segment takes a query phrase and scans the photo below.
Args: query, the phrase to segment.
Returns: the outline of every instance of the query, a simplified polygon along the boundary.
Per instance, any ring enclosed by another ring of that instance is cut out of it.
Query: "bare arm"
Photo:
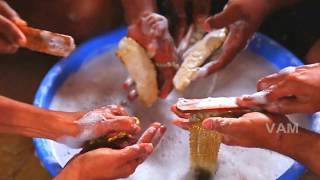
[[[319,161],[320,147],[320,135],[318,134],[301,128],[300,130],[299,128],[299,133],[295,133],[287,134],[282,138],[280,146],[275,150],[280,153],[284,154],[293,158],[305,165],[313,171],[318,174],[320,174],[320,165]]]
[[[64,135],[74,136],[78,134],[79,130],[75,122],[79,118],[84,114],[80,113],[70,113],[53,111],[41,109],[27,104],[18,102],[2,96],[0,96],[0,133],[5,133],[16,134],[25,136],[30,137],[40,137],[47,138],[55,140]]]
[[[227,38],[222,48],[222,53],[212,61],[203,66],[200,72],[206,72],[204,73],[199,73],[197,78],[201,78],[207,76],[227,66],[246,45],[248,41],[257,30],[265,18],[270,14],[275,11],[285,7],[294,5],[302,0],[281,0],[283,1],[275,0],[229,0],[228,3],[223,10],[219,13],[209,17],[205,20],[204,27],[206,31],[210,31],[213,29],[218,29],[224,27],[228,27],[229,33]]]
[[[160,90],[159,97],[162,98],[166,98],[173,88],[172,80],[176,71],[176,67],[178,63],[178,58],[175,47],[173,39],[169,32],[168,24],[168,20],[163,16],[157,13],[157,9],[156,5],[155,0],[132,0],[122,0],[123,5],[127,19],[128,25],[128,36],[138,42],[147,52],[153,56],[152,60],[155,64],[159,73],[158,76],[158,86]]]
[[[136,123],[136,119],[133,117],[129,117],[122,107],[114,105],[111,105],[93,110],[88,112],[64,112],[41,109],[24,103],[22,103],[0,96],[0,133],[7,133],[21,135],[29,137],[38,137],[51,139],[65,144],[71,147],[79,148],[88,140],[96,138],[101,136],[119,132],[125,132],[134,135],[140,131],[140,127]]]

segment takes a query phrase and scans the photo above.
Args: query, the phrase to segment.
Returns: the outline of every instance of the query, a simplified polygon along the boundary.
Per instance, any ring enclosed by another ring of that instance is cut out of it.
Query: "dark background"
[[[84,0],[57,0],[53,1],[33,0],[8,0],[9,4],[32,26],[62,33],[69,34],[75,37],[78,43],[86,40],[98,34],[108,31],[124,23],[122,12],[119,0],[96,0],[92,1]],[[319,38],[320,26],[319,20],[320,16],[320,0],[307,0],[302,3],[292,8],[288,8],[278,12],[266,19],[265,23],[261,26],[260,31],[268,35],[289,49],[302,59],[315,41]],[[45,55],[21,49],[15,55],[0,55],[0,95],[6,96],[17,100],[31,104],[38,86],[48,70],[57,62],[59,58]],[[50,179],[49,175],[40,165],[37,159],[33,156],[34,150],[30,139],[26,138],[8,135],[0,135],[0,141],[2,144],[0,147],[0,180],[4,179],[8,180],[13,179]],[[220,0],[215,0],[213,11],[218,11],[223,7],[224,3]]]

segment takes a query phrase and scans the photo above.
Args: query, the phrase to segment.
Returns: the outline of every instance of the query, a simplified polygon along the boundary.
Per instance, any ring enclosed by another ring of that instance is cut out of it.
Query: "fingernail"
[[[152,134],[156,132],[157,128],[153,127],[150,127],[148,130],[148,132]]]
[[[147,154],[149,154],[153,152],[153,145],[151,143],[147,143],[144,147],[146,151]]]
[[[26,44],[27,40],[23,37],[19,37],[18,40],[19,45],[22,46]]]
[[[134,133],[137,134],[141,131],[141,128],[139,126],[135,125],[134,126]]]
[[[160,133],[163,134],[166,132],[167,129],[163,124],[160,128]]]
[[[24,25],[27,25],[26,21],[23,20],[18,17],[14,17],[12,20],[15,24],[23,26],[22,25],[26,26]]]
[[[249,95],[243,95],[238,99],[241,101],[248,101],[252,100],[252,97]]]
[[[129,147],[127,147],[127,148],[139,150],[141,148],[138,144],[134,144],[136,145],[133,145]]]
[[[152,126],[160,127],[161,125],[162,124],[158,122],[154,122],[153,124],[152,122]]]
[[[214,128],[214,123],[212,119],[207,119],[202,122],[202,126],[206,129],[210,129],[210,130]]]

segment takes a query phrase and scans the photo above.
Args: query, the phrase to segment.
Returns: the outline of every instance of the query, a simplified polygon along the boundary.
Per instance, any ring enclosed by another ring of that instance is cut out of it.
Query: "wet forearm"
[[[128,24],[131,24],[135,22],[145,13],[150,13],[155,12],[157,11],[156,2],[155,0],[122,0],[122,4],[125,12],[126,19]]]
[[[63,113],[41,109],[27,104],[18,102],[2,96],[0,96],[0,133],[4,133],[15,134],[21,135],[29,137],[40,137],[47,138],[55,140],[59,138],[63,134],[70,134],[76,133],[77,129],[76,125],[71,121],[67,120],[66,116]]]
[[[284,134],[281,142],[281,146],[277,150],[278,152],[286,155],[300,162],[316,173],[320,175],[320,156],[319,158],[320,152],[320,134],[315,133],[304,129],[300,128],[298,133],[288,134]]]

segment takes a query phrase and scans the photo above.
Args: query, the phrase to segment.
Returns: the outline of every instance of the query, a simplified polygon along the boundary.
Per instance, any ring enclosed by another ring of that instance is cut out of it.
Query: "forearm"
[[[122,0],[122,4],[125,12],[126,19],[128,24],[131,24],[135,22],[145,13],[150,13],[155,12],[157,11],[156,2],[155,0]]]
[[[22,103],[0,96],[0,133],[5,133],[16,134],[25,136],[30,137],[40,137],[47,138],[55,140],[64,135],[72,135],[78,133],[77,125],[72,120],[73,118],[71,114],[41,109],[27,104]]]
[[[298,133],[284,134],[282,138],[281,143],[278,149],[277,150],[278,152],[286,155],[300,162],[309,168],[313,171],[318,174],[320,174],[320,134],[315,133],[301,128],[300,127]]]

